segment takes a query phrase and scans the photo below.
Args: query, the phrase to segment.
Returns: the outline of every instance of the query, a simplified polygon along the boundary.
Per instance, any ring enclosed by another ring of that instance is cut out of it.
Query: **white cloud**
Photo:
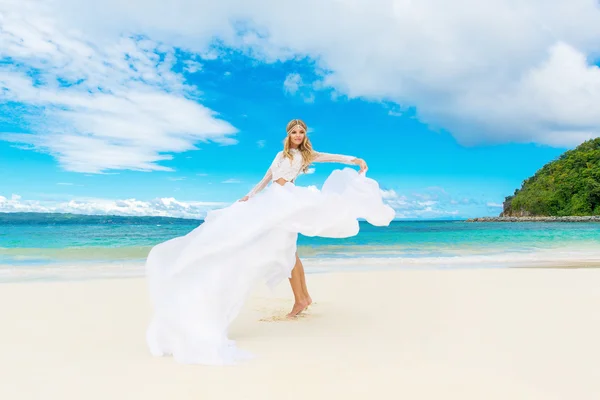
[[[283,85],[285,92],[286,92],[293,95],[297,93],[302,83],[302,79],[300,75],[296,73],[295,73],[287,75]]]
[[[316,168],[312,167],[310,168],[308,168],[305,173],[306,174],[314,174],[316,172]]]
[[[477,200],[471,198],[465,197],[463,197],[459,199],[453,199],[449,202],[452,204],[459,205],[477,205],[481,203]]]
[[[41,85],[25,72],[5,65],[0,76],[3,98],[48,108],[44,114],[31,117],[39,135],[4,136],[10,140],[33,145],[54,154],[67,169],[82,171],[126,168],[147,170],[168,169],[159,162],[170,158],[169,153],[192,149],[197,140],[221,139],[235,130],[197,102],[195,89],[186,87],[182,77],[170,71],[174,63],[173,45],[197,53],[204,59],[217,59],[221,53],[216,43],[244,51],[248,56],[268,62],[306,58],[316,66],[317,82],[301,84],[333,90],[333,95],[396,103],[399,111],[415,107],[419,118],[433,127],[447,129],[463,144],[507,142],[533,142],[569,147],[600,133],[600,71],[592,65],[600,52],[600,11],[596,1],[489,0],[484,3],[474,0],[439,0],[307,1],[303,3],[226,0],[218,2],[183,0],[161,2],[105,0],[101,3],[77,0],[0,0],[3,27],[0,41],[3,57],[11,57],[27,66],[41,68]],[[146,35],[150,40],[118,40],[125,34]],[[291,75],[288,87],[299,92],[301,87],[297,77]],[[71,82],[85,81],[73,87],[61,87],[56,76]],[[73,29],[87,33],[85,42]],[[299,30],[298,21],[311,28]],[[41,8],[49,18],[40,17]]]
[[[451,193],[445,189],[440,187],[433,186],[424,188],[422,192],[408,192],[405,194],[400,194],[392,189],[382,189],[381,192],[383,200],[396,210],[396,217],[399,219],[429,219],[446,218],[453,219],[484,215],[503,205],[497,203],[484,201]]]
[[[182,76],[171,71],[176,61],[173,48],[148,39],[123,37],[109,42],[95,42],[87,38],[84,33],[56,23],[53,9],[47,8],[48,2],[1,0],[0,5],[2,28],[0,32],[0,59],[10,59],[12,63],[0,63],[0,103],[8,101],[28,105],[27,112],[19,116],[31,127],[32,134],[1,133],[0,139],[33,146],[37,149],[54,155],[66,170],[95,173],[111,169],[168,170],[160,161],[171,159],[170,153],[193,150],[198,141],[212,141],[225,144],[236,142],[228,136],[237,131],[229,124],[219,119],[215,113],[199,104],[196,99],[199,93],[196,88],[186,85]]]
[[[396,210],[396,218],[400,219],[452,217],[458,216],[458,210],[435,207],[439,201],[429,200],[422,201],[422,197],[428,197],[428,194],[414,194],[410,197],[405,195],[400,195],[395,191],[391,189],[389,190],[382,189],[381,193],[385,203],[389,205]]]
[[[184,61],[185,67],[185,71],[189,73],[194,73],[202,70],[203,66],[202,64],[196,61],[192,60],[186,60]]]
[[[258,140],[256,143],[258,148],[264,148],[266,144],[266,141],[264,140]]]
[[[291,95],[297,95],[301,97],[305,102],[310,103],[314,102],[315,96],[313,92],[315,84],[308,84],[304,83],[302,77],[296,73],[288,74],[283,84],[284,92]]]
[[[220,183],[227,184],[236,184],[241,183],[241,181],[237,179],[232,178],[223,181]]]
[[[381,189],[381,195],[384,200],[396,199],[400,197],[399,196],[394,189],[385,190],[387,189]]]
[[[438,192],[442,194],[447,194],[447,192],[443,187],[435,186],[431,186],[426,188],[425,189],[432,192]]]
[[[27,212],[68,213],[94,215],[152,216],[161,216],[187,218],[203,218],[208,210],[220,208],[228,204],[217,202],[184,202],[171,198],[160,198],[148,201],[132,199],[113,200],[109,199],[80,199],[61,202],[53,201],[23,200],[20,196],[14,195],[9,199],[0,195],[0,212]]]
[[[224,45],[244,50],[248,55],[269,62],[307,57],[315,63],[322,86],[342,95],[395,102],[403,108],[416,107],[419,118],[433,126],[447,129],[463,144],[517,141],[571,146],[599,133],[600,119],[600,72],[592,64],[600,49],[600,12],[597,2],[590,0],[552,1],[534,0],[489,0],[484,3],[474,0],[437,0],[307,1],[299,8],[296,3],[230,0],[218,2],[183,0],[160,2],[106,0],[100,5],[78,0],[53,0],[67,24],[75,23],[100,37],[112,37],[126,30],[145,33],[156,39],[202,53],[209,52],[211,41],[216,38]],[[298,21],[311,28],[298,30]]]

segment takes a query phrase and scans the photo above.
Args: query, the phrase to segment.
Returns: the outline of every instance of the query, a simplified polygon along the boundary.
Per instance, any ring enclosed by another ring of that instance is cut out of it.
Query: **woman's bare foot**
[[[303,300],[301,301],[296,301],[293,307],[291,312],[286,315],[289,317],[295,317],[307,308],[309,304],[310,304],[308,300]]]
[[[307,310],[308,306],[310,306],[312,304],[312,300],[310,296],[307,297],[307,302],[305,310],[306,308]]]

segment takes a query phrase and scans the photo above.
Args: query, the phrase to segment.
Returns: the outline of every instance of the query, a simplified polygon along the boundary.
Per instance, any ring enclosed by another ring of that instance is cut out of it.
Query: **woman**
[[[359,230],[358,218],[363,218],[373,225],[387,226],[394,217],[394,210],[383,203],[377,182],[364,176],[367,166],[363,159],[314,151],[306,134],[306,124],[300,120],[292,120],[287,126],[283,151],[278,153],[264,177],[249,194],[230,206],[209,212],[203,224],[186,235],[163,242],[152,248],[146,262],[149,290],[155,312],[147,333],[147,343],[154,356],[172,355],[179,363],[228,364],[247,357],[227,336],[227,329],[256,283],[263,281],[272,287],[288,277],[296,300],[289,316],[296,316],[312,302],[306,287],[303,267],[296,253],[297,234],[337,238],[355,236]],[[359,165],[360,172],[350,169],[336,170],[328,177],[321,190],[295,186],[295,179],[302,172],[306,172],[311,162],[336,162]],[[270,181],[277,183],[265,189]]]
[[[249,194],[243,197],[240,201],[246,201],[259,192],[271,181],[282,186],[289,182],[293,183],[300,172],[306,172],[311,162],[337,162],[345,164],[355,164],[360,166],[360,172],[364,173],[368,169],[364,159],[332,154],[321,153],[313,151],[311,143],[307,135],[307,127],[305,123],[297,118],[288,123],[286,129],[287,135],[284,141],[284,150],[278,153],[261,181],[253,188]],[[296,260],[289,279],[294,296],[295,301],[292,310],[287,316],[294,317],[308,307],[313,302],[307,290],[303,266],[296,252]]]

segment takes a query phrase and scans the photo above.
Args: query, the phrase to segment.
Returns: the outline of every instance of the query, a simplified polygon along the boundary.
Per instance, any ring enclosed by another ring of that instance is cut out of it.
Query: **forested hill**
[[[513,196],[506,197],[503,211],[499,216],[567,216],[600,215],[600,137],[583,143],[576,148],[563,153],[559,158],[545,165],[532,176],[524,181],[521,188],[516,190]]]

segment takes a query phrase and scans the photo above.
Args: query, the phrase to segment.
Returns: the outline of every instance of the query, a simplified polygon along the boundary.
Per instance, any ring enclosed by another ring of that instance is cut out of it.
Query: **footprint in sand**
[[[264,317],[258,320],[261,322],[291,322],[296,321],[310,317],[310,308],[293,317],[288,317],[287,315],[289,311],[286,309],[280,309],[276,310],[274,314],[270,316]]]

